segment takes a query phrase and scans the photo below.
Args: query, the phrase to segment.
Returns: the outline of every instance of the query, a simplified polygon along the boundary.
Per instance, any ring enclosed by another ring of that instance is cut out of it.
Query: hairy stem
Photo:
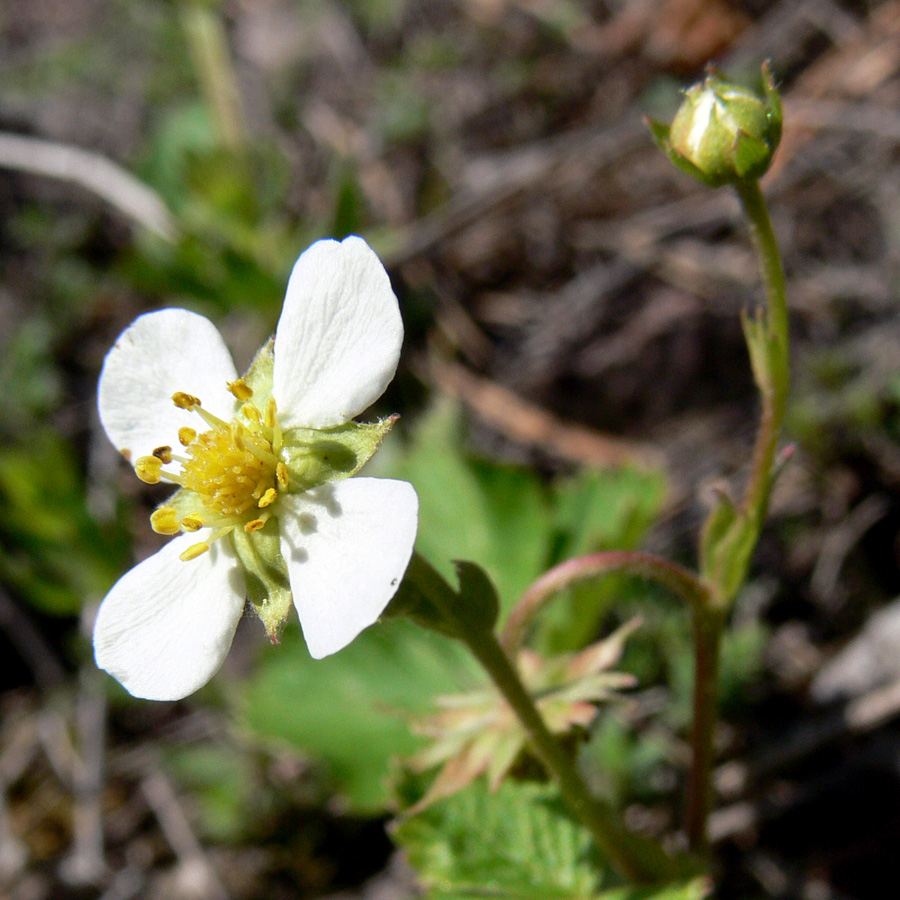
[[[525,593],[511,612],[501,635],[501,644],[508,653],[514,653],[522,643],[528,627],[534,618],[553,596],[561,590],[586,580],[616,573],[630,575],[652,581],[670,590],[684,599],[692,611],[708,606],[708,588],[695,574],[674,562],[641,551],[604,551],[567,560],[544,573]]]
[[[466,644],[510,705],[527,733],[532,750],[558,784],[564,799],[572,812],[591,833],[600,851],[624,879],[637,884],[648,884],[664,880],[671,875],[672,863],[661,848],[632,834],[619,822],[613,809],[592,795],[572,759],[548,728],[515,668],[492,630],[477,623],[465,614],[465,597],[458,597],[440,575],[418,554],[414,554],[406,577],[443,617],[448,631]]]
[[[720,610],[708,609],[693,614],[693,623],[695,664],[691,740],[692,755],[688,780],[685,827],[691,852],[704,856],[708,851],[707,824],[712,804],[712,773],[715,761],[715,732],[717,716],[721,640],[724,626],[724,616]]]
[[[788,393],[789,353],[789,331],[784,272],[779,249],[765,201],[757,181],[737,182],[735,187],[750,227],[750,233],[757,255],[767,300],[765,318],[769,340],[768,378],[760,384],[762,413],[755,446],[751,471],[743,503],[743,511],[753,519],[759,529],[766,515],[779,437],[784,417]]]
[[[750,475],[741,507],[742,526],[755,546],[766,514],[773,481],[778,443],[786,406],[789,382],[788,319],[783,268],[780,253],[762,192],[756,179],[736,183],[735,187],[749,223],[751,236],[757,255],[767,301],[762,320],[765,337],[764,352],[754,360],[754,372],[761,396],[762,411],[753,454]],[[692,734],[692,764],[689,778],[686,825],[690,850],[702,854],[708,852],[707,825],[712,799],[712,772],[715,760],[714,741],[717,712],[721,640],[727,607],[739,586],[738,582],[729,594],[712,584],[713,602],[695,612],[693,624],[696,658]],[[741,572],[741,580],[747,576],[745,567]],[[749,561],[749,550],[743,566]]]

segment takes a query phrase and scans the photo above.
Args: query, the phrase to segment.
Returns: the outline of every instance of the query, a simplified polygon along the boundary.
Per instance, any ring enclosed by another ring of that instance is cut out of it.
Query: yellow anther
[[[268,488],[261,497],[258,502],[258,508],[264,508],[270,506],[277,498],[277,491],[273,488]]]
[[[179,428],[178,434],[179,442],[186,447],[196,439],[197,433],[194,429],[186,426]]]
[[[254,404],[246,403],[241,407],[241,411],[247,419],[257,424],[261,424],[262,419],[258,408]]]
[[[172,462],[172,448],[169,446],[160,446],[153,450],[153,456],[160,460],[164,465]]]
[[[156,484],[160,482],[162,462],[156,456],[143,456],[138,459],[135,465],[135,471],[139,479],[148,484]]]
[[[234,445],[237,449],[242,451],[246,449],[246,446],[244,440],[244,431],[240,423],[235,421],[231,425],[231,434]]]
[[[200,516],[196,514],[188,514],[187,516],[183,517],[180,524],[185,531],[192,532],[196,532],[203,526],[204,522]]]
[[[200,542],[189,547],[178,557],[183,561],[189,561],[198,557],[210,549],[210,545],[205,542]]]
[[[169,507],[160,507],[151,514],[150,519],[151,527],[156,533],[170,536],[179,533],[180,529],[175,508]]]
[[[289,476],[287,467],[285,463],[279,462],[276,467],[276,474],[277,480],[282,489],[287,489],[289,482]]]
[[[248,522],[244,526],[245,532],[252,533],[259,531],[266,525],[266,519],[259,518]]]
[[[265,425],[270,428],[274,428],[277,422],[277,406],[274,398],[270,397],[267,403],[265,413]]]
[[[177,392],[171,397],[176,407],[188,410],[192,410],[201,406],[201,401],[196,397],[184,392]]]
[[[253,391],[241,377],[235,381],[228,383],[227,388],[235,397],[239,402],[244,402],[250,399],[253,395]]]

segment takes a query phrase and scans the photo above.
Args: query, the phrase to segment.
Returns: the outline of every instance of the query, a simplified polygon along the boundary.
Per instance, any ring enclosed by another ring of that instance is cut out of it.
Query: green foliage
[[[621,808],[628,799],[654,799],[658,794],[658,775],[666,763],[670,748],[663,734],[639,733],[613,708],[599,718],[588,739],[579,749],[579,765],[593,792],[617,808]]]
[[[555,789],[546,785],[506,783],[492,794],[480,782],[402,822],[394,835],[435,900],[481,896],[557,900],[592,897],[604,881],[602,862],[593,855],[591,835],[566,812],[556,798]]]
[[[810,354],[798,372],[797,383],[787,417],[787,431],[815,459],[826,462],[847,447],[865,443],[868,436],[884,431],[896,440],[900,437],[900,370],[892,370],[875,360],[859,359],[843,348],[826,348]]]
[[[488,896],[500,900],[688,900],[700,900],[707,892],[701,879],[658,888],[624,888],[608,885],[612,877],[609,867],[599,857],[588,832],[568,814],[551,785],[506,782],[494,793],[479,783],[400,822],[393,834],[428,890],[429,900],[474,900]]]
[[[570,556],[605,548],[634,546],[643,536],[660,508],[665,487],[661,475],[628,470],[584,473],[548,485],[532,469],[496,464],[462,453],[458,412],[450,405],[438,405],[417,424],[412,442],[403,457],[394,461],[384,473],[414,483],[421,503],[417,549],[447,578],[453,580],[453,559],[473,560],[484,567],[495,583],[506,611],[544,570]],[[558,643],[580,647],[593,636],[598,620],[587,602],[574,599],[554,620],[554,633],[563,633]],[[595,596],[590,590],[579,598]]]
[[[258,736],[285,741],[320,760],[338,793],[358,812],[373,813],[383,809],[389,798],[388,783],[392,756],[409,753],[419,746],[419,740],[410,733],[406,720],[411,713],[424,713],[436,693],[460,691],[479,682],[474,665],[460,647],[403,621],[390,621],[363,633],[340,653],[321,660],[312,660],[295,630],[288,628],[281,647],[265,649],[253,678],[245,685],[243,720]]]
[[[17,386],[15,390],[0,391],[0,421],[5,429],[13,433],[24,433],[33,427],[32,417],[42,415],[59,402],[62,391],[61,379],[51,360],[51,345],[53,338],[53,330],[49,320],[36,318],[25,321],[8,340],[0,354],[0,384]]]
[[[216,841],[237,841],[247,836],[248,826],[254,819],[247,815],[249,809],[258,809],[262,790],[250,764],[251,760],[244,754],[235,752],[234,748],[208,745],[177,748],[165,755],[168,767],[180,784],[190,791],[196,803],[201,827],[205,835]]]
[[[85,599],[101,597],[124,568],[127,545],[127,530],[120,528],[100,529],[85,507],[85,487],[77,467],[72,447],[49,430],[30,435],[29,443],[6,446],[0,452],[0,576],[26,599],[46,613],[76,615]]]

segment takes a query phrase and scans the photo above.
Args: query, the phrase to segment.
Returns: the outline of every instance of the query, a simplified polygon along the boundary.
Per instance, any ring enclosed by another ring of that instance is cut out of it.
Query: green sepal
[[[645,123],[650,131],[654,141],[665,154],[673,165],[685,174],[697,180],[706,186],[714,188],[720,186],[725,182],[709,176],[673,147],[670,138],[671,130],[670,126],[649,117],[645,117]]]
[[[325,429],[295,428],[284,431],[282,453],[290,478],[289,493],[303,492],[327,482],[341,480],[357,473],[376,451],[398,417],[392,416],[374,423],[366,424],[351,422]]]
[[[733,156],[735,169],[740,178],[757,178],[764,174],[771,160],[771,150],[768,144],[739,129],[735,137]]]
[[[708,187],[713,188],[717,188],[722,186],[728,182],[717,176],[708,174],[698,167],[673,147],[670,144],[666,151],[668,157],[671,163],[683,173],[688,175]]]
[[[277,644],[279,634],[292,607],[292,597],[286,564],[281,552],[281,544],[277,519],[272,518],[259,531],[248,533],[238,526],[232,533],[234,546],[244,573],[247,595],[253,609],[263,623],[270,640]]]
[[[270,338],[258,351],[243,379],[246,384],[253,392],[252,402],[259,406],[261,411],[265,410],[266,401],[272,396],[274,365],[274,338]]]
[[[769,140],[772,146],[777,146],[781,140],[783,125],[783,108],[781,98],[776,86],[768,61],[762,63],[762,77],[764,94],[767,105],[767,115],[769,126]]]
[[[645,115],[644,121],[650,132],[655,142],[667,155],[670,151],[670,127],[664,123]]]

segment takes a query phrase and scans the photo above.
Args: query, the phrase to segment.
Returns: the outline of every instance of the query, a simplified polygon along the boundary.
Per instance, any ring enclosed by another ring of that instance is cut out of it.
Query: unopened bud
[[[781,137],[782,123],[781,103],[768,68],[764,63],[762,70],[764,92],[761,96],[747,88],[735,85],[713,72],[700,83],[686,90],[685,98],[670,127],[650,122],[654,137],[676,166],[708,186],[715,187],[746,180],[760,178],[768,169]]]

